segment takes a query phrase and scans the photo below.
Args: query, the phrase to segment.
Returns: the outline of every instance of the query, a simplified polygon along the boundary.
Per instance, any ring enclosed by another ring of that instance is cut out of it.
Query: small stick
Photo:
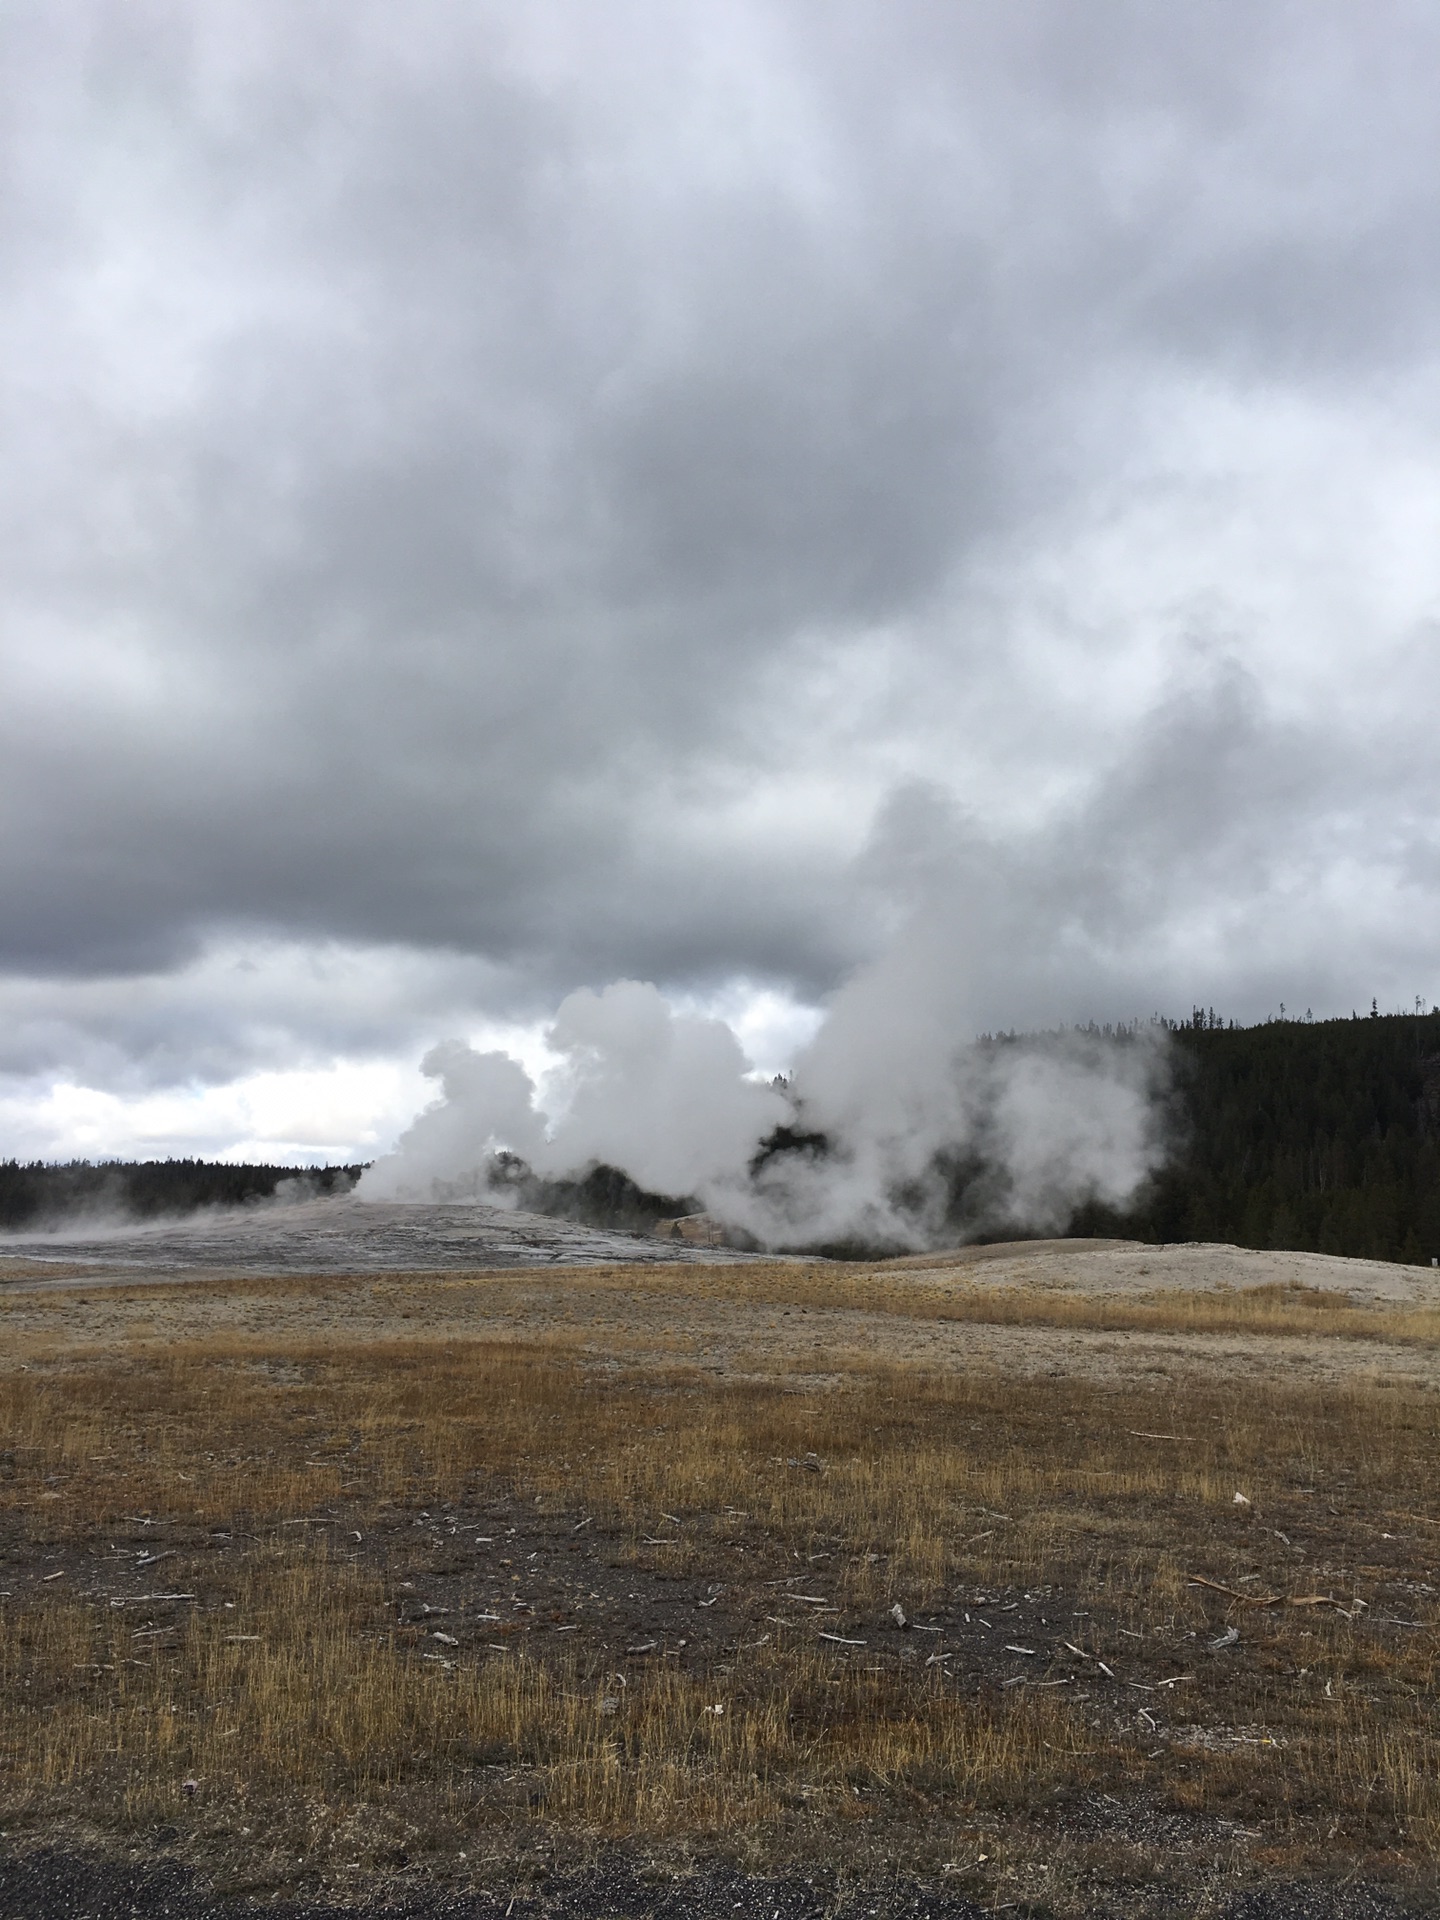
[[[1244,1606],[1252,1608],[1291,1607],[1332,1607],[1343,1613],[1347,1611],[1341,1600],[1326,1594],[1284,1596],[1276,1594],[1250,1595],[1202,1576],[1191,1575],[1186,1577],[1190,1584],[1220,1593]]]
[[[1278,1595],[1247,1595],[1234,1588],[1212,1580],[1206,1577],[1192,1574],[1187,1577],[1188,1583],[1219,1593],[1247,1607],[1265,1607],[1282,1604],[1282,1598]]]

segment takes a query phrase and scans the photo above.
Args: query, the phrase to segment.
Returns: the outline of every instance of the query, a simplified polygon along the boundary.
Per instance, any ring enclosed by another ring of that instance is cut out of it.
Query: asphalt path
[[[575,1873],[551,1876],[538,1886],[513,1884],[461,1891],[398,1886],[379,1900],[336,1905],[324,1896],[256,1900],[215,1895],[188,1869],[168,1862],[122,1863],[94,1854],[48,1848],[8,1854],[0,1842],[0,1920],[236,1920],[262,1912],[273,1920],[499,1920],[725,1920],[983,1920],[1007,1907],[977,1904],[959,1892],[896,1874],[843,1883],[828,1875],[750,1876],[717,1864],[674,1878],[656,1877],[618,1855]],[[1330,1887],[1292,1884],[1248,1889],[1203,1908],[1210,1920],[1395,1920],[1436,1909],[1417,1892],[1412,1900],[1354,1882]],[[1194,1915],[1196,1898],[1177,1893],[1173,1907],[1142,1899],[1146,1914]],[[1110,1920],[1127,1909],[1106,1903],[1094,1909],[1093,1920]],[[1037,1919],[1044,1910],[1019,1902],[1008,1910]]]

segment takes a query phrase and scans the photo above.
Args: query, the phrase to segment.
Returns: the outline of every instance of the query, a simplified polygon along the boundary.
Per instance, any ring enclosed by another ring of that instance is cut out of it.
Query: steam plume
[[[1165,1044],[1160,1029],[1111,1036],[1079,1031],[984,1043],[959,1039],[957,996],[901,946],[850,980],[785,1083],[757,1082],[731,1029],[721,1020],[677,1012],[653,985],[631,981],[573,993],[561,1005],[546,1038],[563,1063],[543,1094],[515,1059],[448,1040],[421,1063],[441,1093],[359,1184],[362,1199],[505,1198],[495,1179],[497,1153],[514,1154],[547,1179],[577,1177],[599,1163],[618,1168],[648,1192],[692,1196],[724,1221],[771,1247],[845,1241],[920,1247],[1003,1224],[1054,1231],[1084,1199],[1123,1205],[1162,1155],[1157,1096],[1165,1075]]]

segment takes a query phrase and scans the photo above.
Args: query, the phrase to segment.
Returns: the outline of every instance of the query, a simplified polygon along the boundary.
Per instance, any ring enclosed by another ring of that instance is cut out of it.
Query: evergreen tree
[[[1375,1000],[1366,1019],[1272,1021],[1249,1029],[1212,1020],[1209,1009],[1174,1028],[1178,1106],[1173,1155],[1127,1213],[1091,1206],[1079,1210],[1071,1230],[1083,1234],[1119,1234],[1157,1240],[1210,1240],[1428,1264],[1440,1251],[1440,1014],[1381,1015]]]

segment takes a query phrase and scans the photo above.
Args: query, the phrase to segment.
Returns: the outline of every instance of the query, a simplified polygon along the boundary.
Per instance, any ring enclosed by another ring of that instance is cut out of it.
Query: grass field
[[[0,1819],[10,1837],[78,1832],[178,1851],[233,1887],[319,1877],[338,1892],[402,1870],[452,1879],[622,1841],[662,1863],[710,1850],[756,1862],[903,1858],[993,1903],[1041,1897],[1058,1914],[1166,1885],[1195,1895],[1265,1876],[1350,1872],[1426,1885],[1440,1853],[1434,1714],[1440,1500],[1434,1310],[1277,1286],[1118,1298],[882,1269],[756,1265],[572,1272],[559,1282],[398,1275],[379,1282],[212,1282],[165,1297],[97,1282],[84,1298],[7,1294],[0,1405]],[[1047,1341],[1078,1328],[1174,1343],[1165,1372],[1117,1361],[1003,1368],[984,1352],[917,1364],[908,1331],[917,1320]],[[1299,1341],[1327,1343],[1331,1377],[1317,1385],[1280,1364]],[[1252,1342],[1244,1376],[1207,1357],[1220,1336]],[[741,1328],[721,1367],[706,1328],[718,1312]],[[1416,1372],[1377,1370],[1376,1351],[1411,1353]]]

